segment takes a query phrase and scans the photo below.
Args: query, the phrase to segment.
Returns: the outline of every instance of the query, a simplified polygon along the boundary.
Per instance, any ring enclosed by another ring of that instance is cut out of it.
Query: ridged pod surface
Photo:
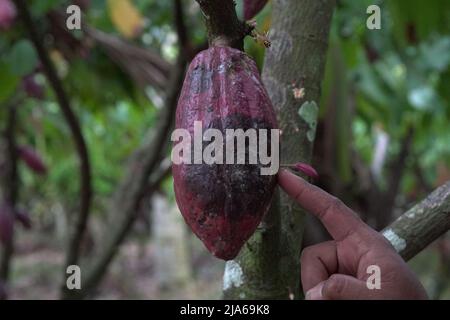
[[[276,181],[275,175],[260,175],[261,164],[248,164],[248,156],[245,164],[173,164],[174,187],[177,204],[186,222],[205,245],[210,252],[217,257],[226,260],[233,259],[247,240],[254,232],[269,207]],[[225,137],[225,129],[276,129],[277,125],[276,116],[271,102],[263,85],[255,62],[243,52],[229,47],[213,47],[198,54],[189,67],[178,103],[176,115],[176,129],[186,129],[194,138],[194,121],[201,121],[203,130],[211,128],[220,130]],[[268,151],[270,149],[270,130],[269,131]]]

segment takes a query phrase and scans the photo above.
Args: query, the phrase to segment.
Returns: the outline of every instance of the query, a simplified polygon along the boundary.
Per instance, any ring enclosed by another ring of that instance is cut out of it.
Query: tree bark
[[[235,2],[232,0],[196,0],[200,5],[204,18],[208,33],[209,46],[227,46],[242,50],[244,45],[243,40],[246,35],[250,34],[252,27],[238,19],[235,8]]]
[[[434,191],[421,202],[409,210],[401,216],[389,226],[382,231],[383,235],[388,239],[400,255],[406,260],[410,259],[420,252],[427,246],[450,229],[450,181],[445,184]]]
[[[263,79],[277,113],[280,129],[282,130],[280,154],[282,163],[311,162],[320,93],[320,87],[324,72],[332,14],[335,4],[332,0],[321,1],[313,0],[275,0],[273,3],[272,26],[270,33],[271,46],[266,53]],[[224,277],[224,297],[228,299],[301,299],[300,280],[300,255],[303,230],[303,213],[299,206],[293,203],[285,194],[281,194],[277,190],[271,210],[266,216],[258,229],[235,260],[227,262]],[[300,98],[294,95],[294,89],[302,89],[306,94]]]

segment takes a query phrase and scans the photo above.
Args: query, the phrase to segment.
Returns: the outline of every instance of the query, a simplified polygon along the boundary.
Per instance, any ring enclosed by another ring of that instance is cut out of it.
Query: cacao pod
[[[11,207],[8,203],[3,203],[0,207],[0,241],[4,244],[9,244],[12,239],[14,228],[14,213]]]
[[[45,95],[43,86],[37,83],[34,74],[30,74],[30,75],[25,76],[22,81],[22,86],[28,96],[36,99],[41,100],[43,99]]]
[[[253,18],[264,8],[268,1],[269,0],[244,0],[244,5],[243,3],[244,11],[244,18],[245,20],[249,20]]]
[[[12,25],[17,15],[17,11],[15,5],[9,0],[0,0],[0,29],[9,29]]]
[[[275,175],[260,175],[261,163],[251,164],[246,157],[245,164],[226,164],[226,162],[209,164],[173,164],[174,187],[177,204],[186,222],[205,245],[210,252],[217,257],[226,260],[233,259],[239,252],[242,246],[254,232],[269,207],[276,182]],[[176,115],[176,129],[186,129],[192,138],[194,134],[195,122],[201,120],[203,132],[207,129],[218,129],[224,136],[227,129],[267,129],[270,143],[270,129],[277,129],[276,116],[271,102],[263,85],[255,62],[243,52],[229,47],[213,47],[198,54],[191,63],[185,79],[178,103]]]
[[[18,149],[19,156],[31,170],[39,174],[44,174],[47,172],[47,168],[39,154],[29,146],[19,146]]]

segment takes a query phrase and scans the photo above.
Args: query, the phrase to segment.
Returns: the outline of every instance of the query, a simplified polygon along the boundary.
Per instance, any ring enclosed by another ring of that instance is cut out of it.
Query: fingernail
[[[322,290],[324,283],[322,283],[324,282],[320,283],[306,292],[305,299],[306,300],[321,300],[322,298]]]

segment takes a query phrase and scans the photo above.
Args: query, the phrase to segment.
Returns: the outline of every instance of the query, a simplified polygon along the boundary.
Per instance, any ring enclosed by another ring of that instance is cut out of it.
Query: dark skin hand
[[[301,277],[306,299],[315,300],[362,299],[428,299],[425,290],[413,272],[385,238],[362,221],[354,212],[338,199],[286,170],[280,170],[278,177],[279,184],[300,206],[320,219],[334,240],[325,242],[308,247],[303,250],[301,258]],[[367,268],[372,265],[380,267],[381,289],[369,289],[366,283],[371,274],[367,273]]]

